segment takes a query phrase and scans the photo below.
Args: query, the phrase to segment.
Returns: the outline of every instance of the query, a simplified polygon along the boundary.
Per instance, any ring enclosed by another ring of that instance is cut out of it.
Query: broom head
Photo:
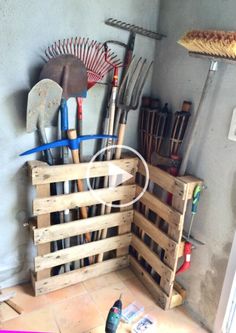
[[[236,32],[232,31],[224,32],[226,31],[204,30],[194,30],[187,33],[177,42],[184,47],[190,52],[199,53],[205,55],[221,57],[223,58],[236,59]]]

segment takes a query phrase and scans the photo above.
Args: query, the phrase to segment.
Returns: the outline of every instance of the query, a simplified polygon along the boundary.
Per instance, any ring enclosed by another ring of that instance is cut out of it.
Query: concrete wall
[[[98,40],[102,42],[108,39],[116,39],[126,42],[128,38],[128,32],[113,28],[105,25],[104,20],[110,17],[141,25],[147,28],[155,30],[157,22],[159,0],[150,0],[146,3],[142,0],[122,0],[118,1],[100,0],[54,0],[42,1],[32,0],[28,1],[0,0],[1,26],[0,43],[1,47],[0,66],[1,112],[0,131],[1,159],[0,196],[1,200],[0,221],[0,286],[4,287],[15,284],[28,279],[28,271],[32,261],[33,250],[30,244],[28,232],[22,227],[30,213],[30,198],[32,190],[28,184],[24,162],[30,158],[19,158],[17,154],[36,145],[35,134],[26,134],[25,125],[27,93],[37,81],[40,68],[43,64],[41,57],[45,48],[56,40],[78,35]],[[96,86],[90,91],[84,105],[85,119],[85,125],[84,132],[88,134],[97,132],[97,122],[104,94],[104,86]],[[142,37],[137,37],[136,44],[136,55],[143,55],[142,50],[146,49],[145,56],[149,59],[153,58],[155,47],[155,41]],[[129,128],[126,138],[126,143],[136,147],[136,139],[137,113],[133,112],[130,116],[128,124]],[[86,145],[87,153],[91,153],[91,145]],[[150,91],[150,82],[146,86],[146,91]]]
[[[192,253],[192,269],[179,277],[180,282],[185,286],[188,292],[187,305],[200,320],[212,330],[227,263],[236,225],[236,142],[229,141],[227,137],[233,108],[236,104],[235,90],[236,84],[236,66],[220,64],[219,68],[207,100],[198,133],[198,138],[190,157],[188,168],[188,173],[192,174],[204,179],[208,188],[202,195],[199,210],[193,228],[193,234],[198,238],[206,242],[206,245],[198,248]],[[200,0],[162,0],[160,10],[159,30],[169,36],[157,44],[155,70],[152,90],[153,96],[158,96],[165,102],[169,102],[173,111],[179,110],[183,100],[187,99],[193,101],[193,112],[195,111],[208,70],[208,61],[189,57],[186,50],[179,46],[176,42],[185,32],[191,29],[216,29],[235,30],[235,20],[236,2],[232,0],[210,0],[206,1]]]

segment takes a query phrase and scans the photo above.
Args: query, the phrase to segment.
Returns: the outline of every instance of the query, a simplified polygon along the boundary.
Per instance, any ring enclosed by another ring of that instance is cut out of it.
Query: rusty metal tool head
[[[83,62],[74,56],[72,55],[63,55],[51,59],[44,65],[42,70],[40,74],[40,78],[43,79],[47,78],[52,80],[58,83],[63,89],[63,96],[66,100],[70,97],[86,97],[87,91],[87,73],[86,68]]]

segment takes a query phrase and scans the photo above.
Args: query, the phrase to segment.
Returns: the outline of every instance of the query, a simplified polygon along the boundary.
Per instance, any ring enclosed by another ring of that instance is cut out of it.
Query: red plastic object
[[[176,273],[177,274],[178,274],[182,273],[186,271],[190,268],[191,258],[192,248],[192,244],[188,242],[185,242],[184,251],[184,261],[183,263]]]

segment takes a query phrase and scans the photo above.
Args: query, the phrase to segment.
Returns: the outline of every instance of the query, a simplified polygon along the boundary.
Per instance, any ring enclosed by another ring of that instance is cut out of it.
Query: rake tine
[[[73,55],[74,55],[73,50],[73,44],[74,42],[73,37],[71,37],[69,45],[70,47],[70,54]]]
[[[55,45],[51,45],[51,50],[55,58],[56,56],[57,58],[57,53],[54,46]]]
[[[60,49],[59,51],[56,41],[53,46],[54,51],[58,57],[60,54]]]
[[[44,53],[45,53],[46,58],[49,60],[51,59],[50,53],[48,53],[48,49],[46,49]]]
[[[77,37],[74,38],[73,47],[73,55],[77,57],[76,53],[76,49]]]
[[[89,69],[92,62],[94,53],[94,49],[96,48],[96,41],[93,40],[91,43],[91,48],[88,60],[87,68],[88,67]]]
[[[87,61],[88,54],[89,48],[89,38],[87,38],[84,46],[84,55],[83,59],[82,59],[85,64]]]
[[[87,38],[85,48],[85,58],[83,60],[84,64],[88,63],[87,62],[89,51],[90,49],[89,38]]]

